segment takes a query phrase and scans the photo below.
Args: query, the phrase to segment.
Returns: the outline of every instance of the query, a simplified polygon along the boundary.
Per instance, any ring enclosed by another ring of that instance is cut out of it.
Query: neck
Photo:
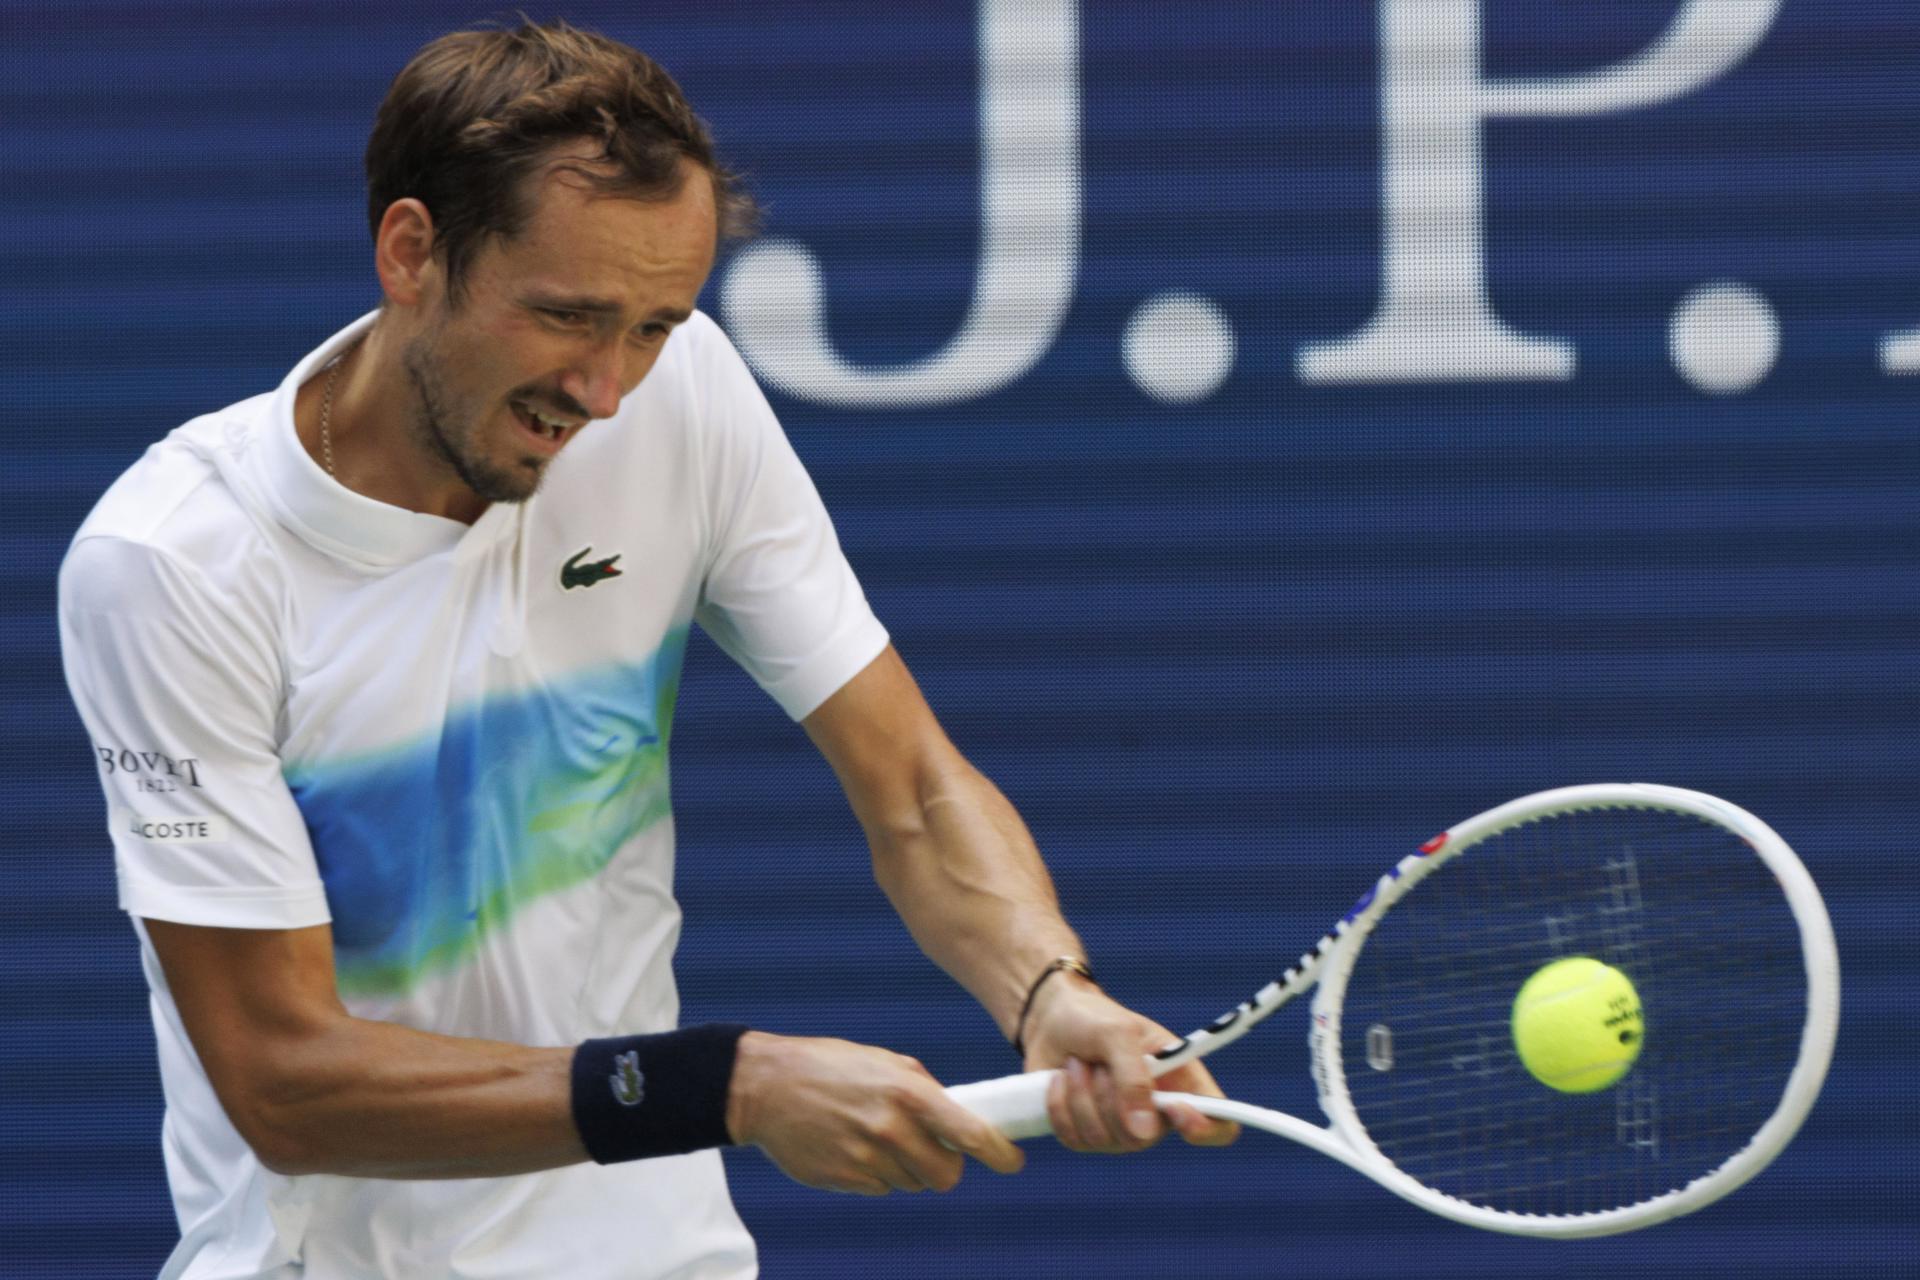
[[[310,456],[342,486],[389,505],[472,524],[489,506],[464,485],[440,457],[429,455],[401,415],[411,411],[415,396],[401,359],[405,341],[381,318],[331,365],[310,378],[297,393],[295,411],[296,432]],[[333,393],[324,433],[321,424],[330,379]],[[329,439],[332,465],[328,466]]]

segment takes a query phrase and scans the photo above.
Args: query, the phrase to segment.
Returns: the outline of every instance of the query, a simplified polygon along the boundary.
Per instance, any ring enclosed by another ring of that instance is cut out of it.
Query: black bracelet
[[[655,1156],[684,1153],[730,1144],[725,1114],[738,1041],[747,1027],[728,1024],[709,1024],[664,1033],[590,1040],[577,1047],[571,1066],[571,1115],[590,1157],[597,1163],[608,1164]]]
[[[1024,1062],[1024,1026],[1040,988],[1053,974],[1063,971],[1073,972],[1092,982],[1097,982],[1089,966],[1082,960],[1073,956],[1060,956],[1049,963],[1031,984],[1016,1024],[1016,1032],[1011,1042],[1017,1054]]]

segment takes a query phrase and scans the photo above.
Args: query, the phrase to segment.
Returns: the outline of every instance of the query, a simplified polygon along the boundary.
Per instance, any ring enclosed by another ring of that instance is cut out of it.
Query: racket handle
[[[1049,1134],[1052,1130],[1046,1104],[1048,1088],[1057,1071],[1049,1069],[954,1086],[945,1090],[950,1098],[995,1126],[1010,1139],[1017,1141]]]

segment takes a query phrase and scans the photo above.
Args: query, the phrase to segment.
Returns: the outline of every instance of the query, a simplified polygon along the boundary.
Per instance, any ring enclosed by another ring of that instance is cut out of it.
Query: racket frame
[[[1519,798],[1468,820],[1431,839],[1384,874],[1319,942],[1280,977],[1226,1014],[1148,1057],[1156,1077],[1235,1041],[1316,983],[1309,1038],[1312,1071],[1327,1126],[1254,1104],[1184,1093],[1156,1092],[1156,1103],[1182,1102],[1202,1112],[1293,1140],[1347,1165],[1417,1206],[1465,1225],[1510,1234],[1555,1238],[1598,1236],[1646,1227],[1693,1211],[1735,1190],[1763,1169],[1794,1136],[1817,1097],[1831,1060],[1839,1017],[1839,963],[1829,916],[1811,876],[1787,844],[1764,822],[1736,805],[1701,792],[1646,783],[1600,783],[1554,789]],[[1449,1196],[1402,1172],[1375,1144],[1360,1121],[1346,1086],[1339,1034],[1346,985],[1369,933],[1391,907],[1442,866],[1501,832],[1563,812],[1609,808],[1668,810],[1697,817],[1730,831],[1747,843],[1778,880],[1797,925],[1807,981],[1807,1007],[1799,1054],[1775,1111],[1742,1149],[1714,1169],[1681,1187],[1632,1205],[1573,1215],[1535,1215],[1495,1209]],[[1017,1140],[1050,1132],[1044,1098],[1055,1071],[1045,1070],[953,1087],[948,1093]]]
[[[1407,1200],[1466,1225],[1515,1234],[1569,1238],[1605,1235],[1652,1225],[1693,1211],[1733,1191],[1761,1171],[1793,1138],[1817,1097],[1830,1064],[1839,1016],[1839,969],[1837,947],[1825,905],[1809,873],[1784,840],[1757,817],[1735,805],[1704,793],[1652,783],[1580,785],[1534,794],[1492,809],[1434,838],[1387,873],[1344,919],[1338,936],[1321,963],[1309,1037],[1315,1083],[1333,1132],[1371,1167],[1362,1171]],[[1607,808],[1658,809],[1690,815],[1721,826],[1744,840],[1778,880],[1798,928],[1807,981],[1807,1005],[1799,1055],[1773,1114],[1737,1154],[1685,1185],[1633,1205],[1574,1215],[1534,1215],[1494,1209],[1447,1196],[1404,1173],[1374,1144],[1358,1117],[1346,1085],[1340,1031],[1346,985],[1368,935],[1390,907],[1447,862],[1502,832],[1561,812]]]

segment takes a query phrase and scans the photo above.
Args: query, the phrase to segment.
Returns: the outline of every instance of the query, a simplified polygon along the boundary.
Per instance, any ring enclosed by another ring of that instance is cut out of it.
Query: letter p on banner
[[[1687,0],[1655,43],[1624,61],[1566,78],[1487,80],[1482,73],[1482,0],[1380,0],[1382,173],[1381,297],[1374,316],[1361,329],[1341,339],[1305,344],[1297,356],[1297,375],[1306,383],[1484,380],[1570,380],[1577,364],[1573,346],[1565,341],[1518,333],[1498,318],[1488,297],[1484,261],[1482,123],[1489,119],[1595,115],[1667,102],[1718,78],[1743,60],[1771,28],[1781,0]]]

